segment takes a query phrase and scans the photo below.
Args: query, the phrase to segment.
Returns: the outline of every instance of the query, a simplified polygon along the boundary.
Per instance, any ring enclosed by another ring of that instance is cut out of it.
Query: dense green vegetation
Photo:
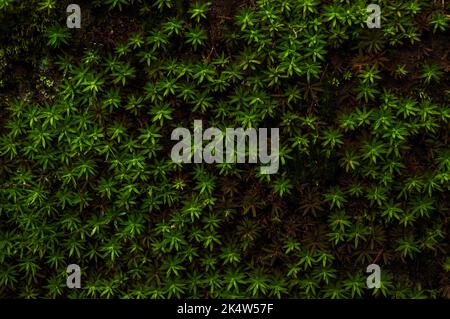
[[[258,297],[289,298],[450,298],[450,253],[449,42],[449,1],[417,0],[372,1],[382,7],[381,29],[367,29],[366,0],[250,0],[246,1],[114,0],[76,1],[82,9],[81,29],[66,28],[66,6],[74,1],[37,0],[23,1],[0,0],[0,298],[115,298],[235,298]],[[197,118],[210,127],[280,127],[280,171],[273,175],[261,175],[256,164],[174,164],[170,157],[172,129],[190,127]],[[66,288],[66,265],[74,263],[82,267],[82,290]],[[366,288],[366,267],[375,262],[382,268],[382,287],[372,290]]]

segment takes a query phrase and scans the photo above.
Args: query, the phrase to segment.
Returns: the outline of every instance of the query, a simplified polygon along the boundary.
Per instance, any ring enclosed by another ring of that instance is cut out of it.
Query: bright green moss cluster
[[[381,28],[367,28],[367,2],[358,0],[270,0],[245,1],[115,0],[77,1],[82,11],[81,29],[66,28],[66,5],[75,1],[0,1],[0,298],[49,298],[241,298],[254,297],[291,298],[427,298],[450,298],[450,253],[449,42],[449,5],[447,1],[412,0],[373,1],[381,6]],[[211,127],[280,128],[280,168],[277,174],[261,175],[257,164],[176,164],[171,161],[171,132],[178,127],[191,128],[195,119]],[[366,287],[366,266],[376,262],[382,269],[382,287],[371,290]],[[78,263],[82,273],[82,289],[66,288],[66,266]]]

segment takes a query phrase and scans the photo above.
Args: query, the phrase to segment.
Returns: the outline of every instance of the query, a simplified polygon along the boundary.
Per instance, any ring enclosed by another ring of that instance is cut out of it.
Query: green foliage
[[[273,0],[246,1],[239,7],[233,1],[117,0],[81,1],[82,29],[68,30],[64,23],[68,1],[0,1],[1,33],[0,78],[0,297],[43,298],[266,298],[450,298],[449,198],[450,181],[448,48],[448,2],[422,0],[382,2],[382,29],[366,28],[366,1]],[[197,118],[209,127],[280,128],[280,171],[273,175],[261,175],[257,164],[178,164],[171,162],[171,131],[177,127],[191,128]],[[74,263],[82,267],[82,289],[70,291],[65,285],[67,265]],[[375,262],[382,268],[382,287],[372,290],[366,289],[366,267]]]
[[[47,32],[48,40],[48,44],[53,47],[58,47],[63,44],[68,44],[68,42],[70,38],[70,34],[67,28],[62,27],[58,25],[56,25],[48,30]]]

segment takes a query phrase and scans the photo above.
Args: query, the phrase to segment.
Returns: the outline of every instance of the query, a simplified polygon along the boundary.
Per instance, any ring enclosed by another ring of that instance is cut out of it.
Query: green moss
[[[78,1],[82,11],[82,29],[66,29],[66,1],[0,1],[1,32],[0,75],[0,297],[51,298],[172,298],[183,297],[244,298],[248,297],[299,298],[449,298],[449,201],[450,181],[448,47],[448,5],[440,1],[381,1],[382,21],[381,29],[366,28],[366,1],[329,1],[303,0],[245,1],[217,0],[212,2],[116,0]],[[171,131],[177,127],[191,127],[196,118],[211,127],[280,127],[280,171],[273,175],[261,175],[256,164],[176,164],[171,161]],[[374,290],[366,289],[366,267],[375,262],[382,268],[382,287]],[[71,290],[65,287],[67,264],[81,265],[82,289]]]

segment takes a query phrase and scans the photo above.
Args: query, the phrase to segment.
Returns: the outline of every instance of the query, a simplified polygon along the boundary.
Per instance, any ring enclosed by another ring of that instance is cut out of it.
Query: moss
[[[178,298],[182,297],[243,298],[250,297],[307,298],[449,298],[449,182],[450,176],[449,121],[448,4],[439,1],[403,0],[382,4],[382,28],[369,30],[366,25],[366,3],[362,1],[180,1],[103,0],[78,2],[82,10],[82,29],[66,29],[66,1],[0,1],[0,75],[0,298]],[[205,127],[268,127],[280,129],[280,171],[274,175],[261,175],[256,164],[174,164],[171,159],[171,132],[178,127],[192,128],[193,120],[202,120]],[[382,287],[374,290],[366,289],[366,267],[376,262],[382,269]],[[82,289],[66,289],[66,266],[78,263],[82,273]]]

